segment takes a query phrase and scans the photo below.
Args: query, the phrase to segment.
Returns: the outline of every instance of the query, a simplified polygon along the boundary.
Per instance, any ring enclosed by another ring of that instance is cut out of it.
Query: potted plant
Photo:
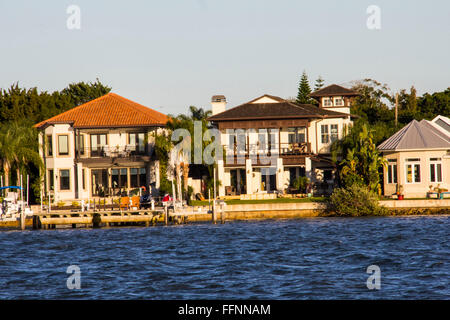
[[[444,194],[442,193],[447,192],[448,192],[448,189],[442,188],[441,189],[440,184],[438,184],[436,188],[433,189],[438,193],[438,199],[442,199],[444,198]]]
[[[397,184],[396,188],[396,192],[397,198],[398,200],[402,200],[404,199],[403,190],[403,185],[399,184]]]

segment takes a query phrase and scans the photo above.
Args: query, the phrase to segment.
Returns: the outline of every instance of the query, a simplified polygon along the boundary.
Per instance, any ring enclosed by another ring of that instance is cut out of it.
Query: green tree
[[[38,196],[40,192],[41,181],[40,170],[42,163],[38,153],[38,143],[37,132],[32,126],[37,123],[81,104],[99,97],[109,92],[110,88],[104,85],[98,80],[93,83],[80,82],[71,84],[63,90],[50,93],[45,91],[39,92],[37,88],[21,88],[18,83],[14,83],[7,89],[0,88],[0,168],[8,183],[15,177],[16,183],[21,174],[30,174],[30,183],[34,191],[34,196]],[[33,193],[31,198],[33,202]]]
[[[324,82],[323,78],[319,75],[319,78],[316,80],[315,85],[314,91],[316,91],[320,89],[324,86]]]
[[[371,191],[378,192],[380,189],[380,170],[386,164],[386,160],[381,156],[373,140],[373,132],[367,123],[361,122],[351,128],[350,133],[344,139],[335,141],[332,146],[332,158],[340,163],[338,167],[341,184],[345,187],[353,184],[364,185],[368,187]],[[341,161],[337,160],[340,155]]]
[[[24,175],[29,172],[28,168],[31,163],[39,169],[43,169],[43,164],[38,152],[37,133],[34,128],[14,122],[2,126],[0,132],[0,159],[5,177],[5,185],[10,184],[10,178],[11,170],[15,168],[16,174],[16,184],[20,184],[19,178],[22,173]]]
[[[399,94],[398,117],[400,123],[406,124],[415,119],[419,120],[423,119],[420,113],[419,113],[416,94],[416,89],[412,86],[409,93],[406,92],[406,90],[402,89]]]
[[[111,87],[106,86],[101,83],[97,78],[96,82],[92,82],[88,83],[84,82],[73,83],[61,91],[61,95],[68,97],[71,105],[73,107],[86,103],[96,98],[103,96],[111,91]]]
[[[357,91],[359,95],[353,101],[350,113],[355,114],[368,121],[369,124],[373,124],[380,121],[393,123],[394,119],[394,112],[389,108],[388,103],[392,103],[392,97],[389,92],[388,86],[371,79],[366,79],[361,81],[356,81],[352,87],[352,90]]]
[[[433,119],[436,115],[442,115],[450,118],[450,88],[448,88],[442,92],[435,92],[431,94],[427,93],[417,99],[418,108],[420,113],[421,117],[429,120]]]
[[[296,102],[300,104],[309,104],[314,103],[312,98],[310,98],[311,90],[309,82],[308,77],[305,71],[303,71],[299,84],[298,89],[298,93],[297,97]]]
[[[211,111],[206,111],[202,108],[198,108],[194,106],[189,106],[189,114],[181,114],[177,116],[170,116],[170,119],[167,125],[167,129],[172,132],[178,129],[186,129],[190,135],[190,140],[186,141],[191,144],[191,154],[190,163],[194,163],[194,148],[195,144],[194,140],[195,134],[194,129],[196,120],[201,124],[202,155],[204,150],[211,142],[210,140],[204,140],[203,137],[204,137],[209,125],[206,119],[211,115]],[[168,150],[170,151],[175,145],[181,142],[181,137],[179,141],[171,141],[171,133],[163,139],[167,141],[160,141],[161,144],[169,147],[162,151],[164,159],[168,158]],[[208,168],[209,175],[205,182],[207,190],[213,186],[213,174],[212,176],[213,165],[209,165],[203,164]],[[181,166],[184,172],[183,176],[185,180],[183,182],[184,189],[187,193],[187,178],[189,171],[189,164],[184,162]],[[162,167],[160,164],[161,170],[167,170]],[[165,171],[161,171],[161,177]]]

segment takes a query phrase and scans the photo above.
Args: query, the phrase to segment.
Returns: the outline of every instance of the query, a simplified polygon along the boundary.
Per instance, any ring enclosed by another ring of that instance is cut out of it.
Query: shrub
[[[72,201],[72,207],[77,208],[81,207],[80,206],[79,202],[77,201]]]
[[[299,176],[293,181],[292,186],[297,190],[300,192],[306,193],[308,184],[309,184],[309,180],[308,178],[303,176]]]
[[[369,190],[366,186],[361,186],[356,184],[343,188],[336,188],[328,201],[328,208],[335,216],[372,216],[387,215],[387,209],[379,205],[378,200],[378,196],[373,192]]]

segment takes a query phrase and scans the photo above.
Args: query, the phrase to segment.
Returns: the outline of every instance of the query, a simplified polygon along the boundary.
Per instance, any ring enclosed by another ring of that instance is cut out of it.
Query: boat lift
[[[18,186],[6,186],[4,187],[0,187],[1,194],[5,190],[20,190],[20,201],[18,192],[8,192],[6,196],[2,200],[0,208],[0,221],[15,221],[19,218],[22,218],[22,212],[24,218],[27,216],[32,216],[33,212],[26,203],[23,199],[23,191],[22,187]]]

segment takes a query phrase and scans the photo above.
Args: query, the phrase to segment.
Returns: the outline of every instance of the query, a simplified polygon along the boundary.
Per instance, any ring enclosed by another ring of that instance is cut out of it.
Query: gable
[[[280,102],[272,98],[267,96],[263,96],[263,97],[257,99],[249,103],[255,104],[260,103],[276,103]]]

